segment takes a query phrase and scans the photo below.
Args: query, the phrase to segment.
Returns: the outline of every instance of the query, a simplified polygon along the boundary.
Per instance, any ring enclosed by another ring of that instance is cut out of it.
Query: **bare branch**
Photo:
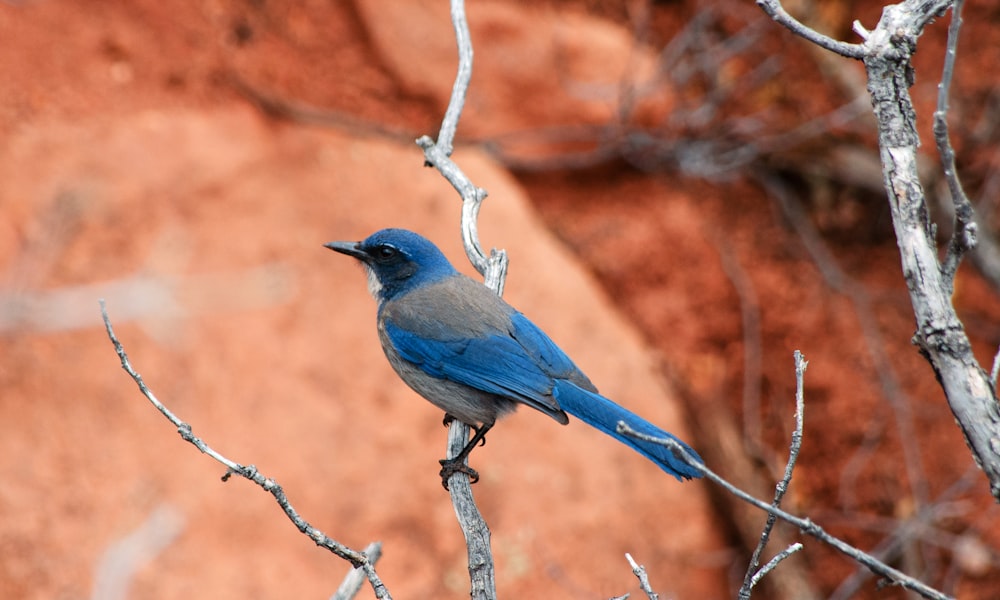
[[[860,59],[865,55],[862,45],[841,42],[819,33],[801,23],[785,11],[779,0],[757,0],[757,5],[767,14],[778,23],[790,30],[793,34],[797,35],[819,46],[848,58]]]
[[[795,409],[794,417],[795,427],[791,437],[789,456],[783,477],[776,486],[774,498],[771,504],[772,508],[779,508],[782,500],[788,488],[801,447],[804,418],[804,373],[808,365],[800,351],[796,350],[794,355],[796,378]],[[765,567],[756,572],[761,555],[769,539],[777,518],[776,514],[770,513],[768,517],[759,542],[753,553],[738,595],[739,600],[748,600],[755,585],[765,574],[777,566],[777,564],[798,550],[791,550],[791,546],[769,562]]]
[[[649,600],[658,600],[659,596],[652,588],[645,567],[637,563],[629,553],[624,554],[632,569],[633,573],[639,581],[640,587]]]
[[[785,549],[774,557],[765,565],[754,574],[750,580],[748,589],[752,589],[762,579],[782,562],[793,554],[801,550],[803,547],[802,543],[796,542]]]
[[[359,592],[365,581],[365,572],[361,569],[353,568],[345,577],[341,584],[333,595],[330,600],[352,600]],[[381,558],[382,546],[381,542],[372,542],[364,549],[364,553],[373,565]]]
[[[931,365],[976,462],[986,475],[992,496],[1000,502],[1000,446],[995,442],[1000,436],[1000,405],[990,378],[976,360],[968,336],[951,303],[954,269],[962,252],[975,235],[975,223],[972,215],[957,214],[965,208],[958,194],[952,198],[961,205],[956,208],[956,247],[950,251],[943,268],[938,259],[934,225],[930,221],[926,198],[917,171],[916,151],[920,141],[916,127],[916,114],[909,93],[913,80],[912,56],[924,27],[950,7],[954,0],[907,0],[885,8],[877,26],[870,33],[857,26],[865,41],[860,45],[879,134],[879,148],[884,181],[904,275],[917,324],[913,342]],[[856,59],[813,32],[802,35],[823,47]],[[758,5],[774,17],[782,9],[778,0],[758,0]],[[946,100],[951,70],[947,66],[940,91]],[[956,17],[949,43],[951,53],[957,41],[958,21]]]
[[[961,11],[965,0],[956,0],[952,10],[952,18],[948,33],[948,39],[942,76],[938,88],[937,108],[934,114],[933,130],[942,166],[943,173],[948,186],[954,208],[954,224],[952,236],[942,268],[942,275],[951,293],[954,288],[954,279],[961,260],[967,252],[975,248],[977,241],[977,225],[972,206],[958,177],[955,161],[955,153],[950,140],[949,126],[947,121],[948,97],[953,75],[959,34],[962,22]]]
[[[448,486],[456,516],[466,541],[471,588],[470,593],[471,600],[495,600],[496,594],[494,565],[490,542],[491,536],[489,528],[477,507],[472,492],[471,483],[468,475],[460,472],[455,474],[449,479]],[[458,455],[469,440],[469,426],[455,419],[449,429],[447,452],[446,456],[450,459]]]
[[[924,26],[951,5],[950,0],[909,0],[885,8],[879,24],[866,41],[864,61],[878,127],[880,152],[886,189],[904,275],[915,314],[917,328],[913,341],[932,366],[974,458],[987,477],[992,495],[1000,502],[1000,431],[1000,406],[988,376],[976,360],[969,340],[951,302],[951,281],[946,278],[938,261],[933,225],[930,220],[924,191],[918,177],[916,156],[919,139],[916,129],[916,115],[909,93],[913,80],[912,54]]]
[[[739,489],[687,454],[680,444],[672,439],[655,437],[643,434],[632,429],[623,422],[619,422],[617,429],[619,433],[668,447],[677,456],[681,457],[686,463],[699,471],[707,478],[742,500],[797,527],[800,531],[830,546],[843,554],[867,567],[873,572],[887,580],[889,584],[897,585],[915,592],[926,598],[933,600],[952,600],[950,597],[885,564],[874,557],[829,534],[820,526],[808,518],[802,518],[770,505]]]
[[[222,478],[225,483],[234,473],[251,481],[272,495],[295,526],[318,545],[327,549],[363,571],[378,598],[382,600],[391,600],[391,596],[375,571],[374,563],[365,553],[354,550],[330,538],[320,530],[312,526],[299,515],[289,501],[280,485],[272,479],[265,477],[252,465],[241,465],[217,452],[201,439],[193,434],[191,426],[180,419],[161,402],[144,382],[141,376],[133,367],[123,347],[115,333],[103,299],[100,302],[101,311],[107,334],[113,345],[120,359],[122,367],[136,383],[141,393],[176,427],[180,437],[226,467],[226,472]]]
[[[455,131],[462,111],[472,71],[473,52],[463,0],[451,0],[451,16],[456,35],[459,55],[459,66],[448,107],[440,131],[437,143],[427,136],[422,136],[415,141],[424,151],[426,165],[434,166],[457,190],[463,201],[461,224],[463,242],[470,262],[484,276],[485,284],[502,296],[507,267],[506,252],[494,250],[488,258],[480,245],[477,227],[478,214],[487,192],[474,184],[450,158]],[[452,475],[447,485],[458,520],[466,540],[471,587],[470,595],[473,600],[490,600],[496,598],[496,590],[493,558],[490,545],[490,531],[475,503],[468,474],[457,472]],[[450,424],[446,457],[451,459],[459,455],[469,439],[469,426],[454,418]]]
[[[450,3],[451,17],[455,33],[459,57],[459,61],[457,73],[449,103],[439,133],[437,143],[445,156],[451,156],[453,148],[453,141],[463,108],[470,80],[472,75],[473,51],[470,33],[465,13],[464,0],[452,0]]]
[[[831,535],[810,519],[795,516],[779,508],[775,502],[768,504],[741,490],[689,455],[677,441],[646,435],[633,430],[623,422],[619,422],[616,429],[619,433],[667,447],[678,457],[733,495],[775,517],[793,525],[802,532],[828,545],[861,564],[893,585],[897,585],[915,592],[926,598],[934,600],[945,600],[950,597],[893,568],[869,554]],[[801,443],[802,412],[802,379],[807,364],[797,351],[796,356],[796,379],[797,383],[796,404],[796,429],[798,435],[793,434],[792,448],[784,479],[776,491],[776,500],[780,501],[779,494],[783,495]],[[786,549],[789,555],[797,550]]]

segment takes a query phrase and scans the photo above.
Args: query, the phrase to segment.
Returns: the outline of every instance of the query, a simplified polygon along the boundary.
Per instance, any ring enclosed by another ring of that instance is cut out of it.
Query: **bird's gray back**
[[[397,326],[420,335],[431,335],[444,339],[456,339],[494,335],[508,335],[511,325],[510,319],[515,310],[487,287],[463,275],[455,275],[438,282],[412,290],[399,298],[385,303],[380,312],[380,319],[391,319]]]

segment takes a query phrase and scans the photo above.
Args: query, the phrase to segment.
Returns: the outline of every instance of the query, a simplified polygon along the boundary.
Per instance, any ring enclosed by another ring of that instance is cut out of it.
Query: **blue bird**
[[[699,472],[665,447],[621,435],[615,430],[619,420],[645,435],[676,440],[701,463],[701,457],[679,439],[599,394],[589,379],[545,333],[486,286],[459,273],[433,243],[412,231],[386,228],[359,242],[331,242],[324,246],[357,259],[366,267],[369,290],[377,302],[378,335],[389,363],[407,385],[446,413],[446,423],[454,418],[471,426],[477,432],[456,458],[440,461],[443,487],[454,472],[466,472],[474,483],[479,475],[463,462],[496,421],[523,403],[566,425],[570,414],[639,452],[679,480],[701,477]]]

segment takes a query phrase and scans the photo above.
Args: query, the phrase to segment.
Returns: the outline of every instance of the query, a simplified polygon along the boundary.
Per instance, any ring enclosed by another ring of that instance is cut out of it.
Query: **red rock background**
[[[416,135],[436,132],[454,75],[454,44],[445,2],[138,2],[11,2],[0,5],[0,330],[0,475],[0,598],[138,597],[328,597],[348,568],[292,529],[269,496],[240,481],[218,483],[222,468],[181,441],[121,371],[98,318],[97,298],[105,297],[127,351],[156,394],[220,451],[278,478],[301,513],[332,537],[359,549],[376,538],[386,543],[379,571],[396,598],[466,596],[465,547],[434,469],[445,442],[438,414],[393,378],[376,344],[371,303],[358,269],[320,248],[329,239],[356,239],[381,226],[404,225],[428,233],[458,262],[458,200],[411,143]],[[551,332],[606,393],[687,437],[717,471],[768,496],[786,455],[794,389],[792,350],[807,357],[805,441],[786,506],[865,549],[890,552],[890,563],[961,598],[995,598],[1000,587],[1000,518],[928,367],[908,341],[914,326],[871,150],[874,136],[868,120],[836,124],[798,145],[769,137],[826,114],[859,93],[860,67],[815,54],[745,5],[723,5],[712,15],[700,3],[470,2],[476,67],[455,158],[490,195],[482,215],[484,244],[506,248],[513,258],[506,296]],[[733,597],[762,518],[702,483],[677,484],[625,449],[580,427],[559,428],[522,410],[472,456],[485,478],[474,489],[492,530],[502,597],[605,597],[639,591],[622,555],[628,551],[648,567],[655,588],[677,598]],[[956,146],[972,195],[988,187],[995,146],[996,10],[969,5],[953,103]],[[759,597],[902,597],[869,579],[849,586],[856,565],[811,540]],[[989,365],[1000,340],[998,294],[966,263],[958,277],[955,301],[982,364]],[[687,49],[746,38],[752,43],[687,80],[657,72],[658,49],[689,32]],[[921,37],[914,96],[927,132],[947,17]],[[878,3],[834,2],[796,8],[837,38],[852,40],[851,20],[874,26]],[[710,156],[759,142],[754,161],[720,179],[695,178],[689,159],[701,139],[714,141]],[[752,175],[774,175],[804,201],[801,214],[783,209]],[[703,124],[690,112],[721,88],[726,99]],[[653,144],[639,147],[636,131],[655,134]],[[789,594],[788,580],[813,588]],[[756,392],[760,409],[745,411]]]

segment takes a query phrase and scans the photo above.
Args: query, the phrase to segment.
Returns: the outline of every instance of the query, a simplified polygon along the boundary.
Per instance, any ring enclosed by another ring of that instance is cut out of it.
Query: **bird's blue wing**
[[[563,352],[537,327],[483,285],[463,276],[456,276],[415,290],[382,306],[380,313],[380,325],[388,342],[401,358],[416,366],[427,375],[459,383],[484,392],[522,402],[553,416],[563,414],[552,394],[556,379],[570,379],[588,389],[593,387]]]
[[[515,311],[510,317],[511,321],[510,335],[535,361],[550,377],[557,379],[568,379],[588,390],[597,392],[595,388],[582,372],[560,348],[552,341],[550,337],[522,314]]]
[[[496,395],[515,398],[532,404],[539,403],[548,406],[550,410],[559,408],[551,397],[553,382],[518,342],[508,336],[496,334],[473,338],[448,337],[443,339],[430,337],[397,326],[391,322],[386,322],[384,326],[386,334],[401,357],[416,365],[428,375],[453,381]]]

